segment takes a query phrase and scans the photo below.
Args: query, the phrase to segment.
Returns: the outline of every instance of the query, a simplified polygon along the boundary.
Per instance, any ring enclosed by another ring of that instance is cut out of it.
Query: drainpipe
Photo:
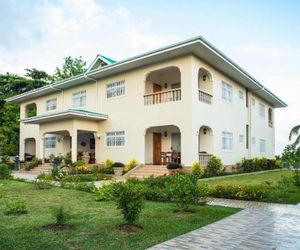
[[[64,90],[53,86],[54,85],[50,84],[50,88],[52,88],[52,89],[61,91],[62,97],[62,104],[61,109],[63,112],[64,108]]]
[[[98,112],[98,95],[97,97],[98,93],[98,80],[95,79],[88,76],[87,75],[85,72],[83,75],[86,79],[94,81],[96,85],[96,112]]]

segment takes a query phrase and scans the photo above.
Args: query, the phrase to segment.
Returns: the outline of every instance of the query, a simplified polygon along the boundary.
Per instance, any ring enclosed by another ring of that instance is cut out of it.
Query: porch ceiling
[[[74,118],[83,118],[88,120],[92,120],[99,121],[108,119],[108,115],[89,111],[78,109],[67,109],[69,110],[52,113],[40,115],[33,117],[23,119],[20,121],[26,124],[38,124],[43,123],[60,120],[64,120]]]

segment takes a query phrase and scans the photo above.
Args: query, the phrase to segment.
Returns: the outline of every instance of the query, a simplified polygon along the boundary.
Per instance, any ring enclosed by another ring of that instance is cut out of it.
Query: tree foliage
[[[296,136],[296,138],[293,144],[296,146],[299,145],[300,141],[300,125],[297,125],[293,127],[290,132],[289,137],[290,142],[293,136]]]
[[[57,67],[55,71],[54,77],[53,75],[54,80],[60,80],[68,78],[85,72],[86,70],[86,62],[81,58],[83,57],[76,58],[72,58],[71,56],[67,56],[69,57],[64,58],[64,63],[62,67],[62,68]]]

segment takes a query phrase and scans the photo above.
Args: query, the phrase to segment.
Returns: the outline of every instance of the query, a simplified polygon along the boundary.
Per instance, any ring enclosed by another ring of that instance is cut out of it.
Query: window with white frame
[[[233,148],[233,134],[229,132],[222,132],[222,149],[225,150],[232,150]]]
[[[256,99],[252,98],[252,106],[255,106],[255,100]]]
[[[48,111],[55,110],[57,107],[57,98],[53,98],[46,101],[46,110]]]
[[[107,98],[110,98],[125,95],[125,80],[121,80],[123,81],[114,82],[114,83],[107,84]]]
[[[106,146],[109,147],[118,147],[125,146],[125,131],[117,131],[113,132],[107,132],[106,135]]]
[[[255,144],[256,142],[256,138],[254,137],[252,137],[252,144]]]
[[[240,90],[239,93],[239,99],[242,100],[244,99],[244,95],[243,91]]]
[[[239,135],[239,142],[240,144],[244,144],[245,137],[243,136],[245,135]]]
[[[45,140],[45,149],[55,149],[56,147],[56,137],[46,137]]]
[[[73,94],[73,106],[74,108],[78,107],[82,107],[86,105],[86,91],[84,90],[85,91],[81,91]]]
[[[232,94],[233,90],[232,86],[224,82],[222,82],[222,99],[227,102],[232,102]]]
[[[266,151],[266,141],[264,139],[260,139],[259,142],[259,149],[260,153],[265,153]]]
[[[265,116],[265,105],[263,103],[259,103],[259,115],[264,118]]]

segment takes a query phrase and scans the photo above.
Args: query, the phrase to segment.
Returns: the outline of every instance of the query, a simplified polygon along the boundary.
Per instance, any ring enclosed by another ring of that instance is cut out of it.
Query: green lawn
[[[246,184],[253,185],[257,185],[262,184],[266,186],[270,195],[263,201],[270,202],[291,204],[298,204],[300,201],[300,188],[293,185],[287,188],[285,188],[278,186],[278,182],[282,179],[283,176],[291,179],[293,175],[292,171],[283,170],[281,171],[275,171],[264,173],[254,173],[250,175],[227,177],[223,179],[208,180],[204,182],[211,185],[222,184],[233,184],[242,185]],[[199,180],[202,181],[204,180]]]
[[[94,195],[89,193],[79,191],[56,188],[45,190],[36,190],[32,184],[14,181],[0,181],[0,249],[143,249],[190,231],[206,225],[230,215],[240,210],[237,209],[209,206],[193,206],[196,212],[193,214],[180,217],[176,217],[172,211],[176,208],[175,204],[169,203],[147,202],[138,223],[144,229],[136,233],[127,234],[119,231],[118,226],[123,223],[121,214],[115,207],[114,202],[98,202],[94,201]],[[70,210],[72,215],[70,222],[74,228],[61,232],[55,232],[43,229],[43,226],[55,222],[51,212],[53,207],[57,207],[62,204]],[[25,199],[28,205],[28,214],[16,216],[8,216],[4,214],[4,206],[3,201],[8,197],[21,197]]]

